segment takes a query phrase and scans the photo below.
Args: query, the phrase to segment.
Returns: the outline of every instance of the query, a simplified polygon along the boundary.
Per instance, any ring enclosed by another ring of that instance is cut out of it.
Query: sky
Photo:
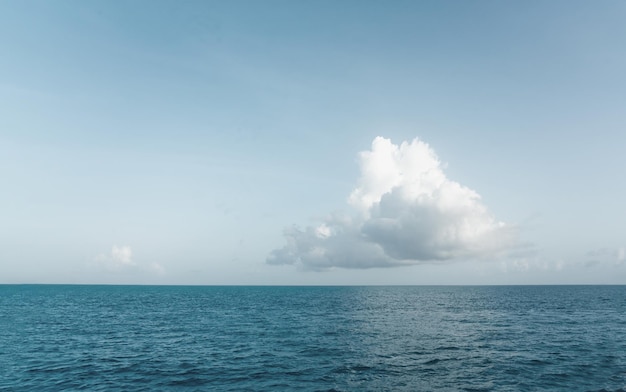
[[[0,283],[263,285],[580,284],[626,284],[626,6],[624,1],[296,1],[55,1],[0,1]]]

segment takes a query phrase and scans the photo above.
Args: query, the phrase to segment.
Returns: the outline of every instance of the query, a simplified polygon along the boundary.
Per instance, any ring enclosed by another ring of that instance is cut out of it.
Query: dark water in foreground
[[[149,287],[127,286],[0,286],[0,391],[80,390],[99,391],[204,390],[234,391],[255,390],[358,391],[541,391],[626,391],[626,286],[396,287]]]

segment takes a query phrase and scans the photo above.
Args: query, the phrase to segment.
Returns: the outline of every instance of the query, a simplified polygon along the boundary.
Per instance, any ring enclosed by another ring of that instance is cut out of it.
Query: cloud
[[[110,253],[106,254],[100,254],[96,256],[95,261],[107,270],[116,271],[127,269],[131,267],[135,267],[136,265],[132,258],[133,253],[130,246],[121,246],[113,245]]]
[[[502,272],[512,272],[514,273],[540,271],[547,271],[560,272],[566,268],[566,263],[561,259],[546,259],[539,257],[513,257],[501,261],[500,265]]]
[[[149,269],[152,272],[160,276],[166,275],[165,274],[165,268],[160,264],[155,262],[150,264]]]
[[[496,257],[515,245],[515,228],[495,219],[482,203],[478,193],[446,177],[439,159],[431,147],[418,139],[395,146],[389,139],[378,137],[373,141],[371,150],[359,153],[360,179],[348,199],[349,213],[330,216],[317,226],[301,229],[295,226],[285,229],[284,234],[287,244],[282,248],[272,251],[267,260],[268,264],[295,264],[314,269],[325,269],[333,267],[354,268],[387,267],[432,262],[445,262],[460,259],[487,259]]]
[[[616,265],[618,266],[624,264],[626,260],[626,248],[622,247],[617,248],[603,248],[597,249],[587,252],[586,257],[587,260],[585,266],[592,266],[606,263]]]
[[[133,265],[135,264],[132,259],[132,250],[130,246],[123,246],[119,247],[117,246],[113,246],[111,252],[111,260],[116,263],[122,265]]]
[[[133,258],[133,250],[129,245],[121,246],[113,245],[110,251],[111,252],[98,254],[94,259],[96,266],[105,271],[113,273],[148,274],[163,276],[166,274],[166,270],[161,264],[154,262],[147,264],[138,263]]]

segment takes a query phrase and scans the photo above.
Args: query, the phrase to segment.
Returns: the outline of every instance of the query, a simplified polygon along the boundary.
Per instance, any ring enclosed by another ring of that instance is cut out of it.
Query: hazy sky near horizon
[[[34,1],[0,1],[0,283],[275,284],[471,284],[626,283],[626,1],[472,1]]]

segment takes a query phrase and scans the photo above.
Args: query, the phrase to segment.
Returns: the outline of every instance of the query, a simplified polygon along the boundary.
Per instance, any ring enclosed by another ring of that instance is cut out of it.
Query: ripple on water
[[[626,289],[620,286],[502,287],[151,287],[81,286],[0,286],[0,389],[20,391],[92,390],[99,391],[198,390],[244,391],[249,390],[303,390],[312,391],[397,390],[533,391],[537,390],[626,391]]]

